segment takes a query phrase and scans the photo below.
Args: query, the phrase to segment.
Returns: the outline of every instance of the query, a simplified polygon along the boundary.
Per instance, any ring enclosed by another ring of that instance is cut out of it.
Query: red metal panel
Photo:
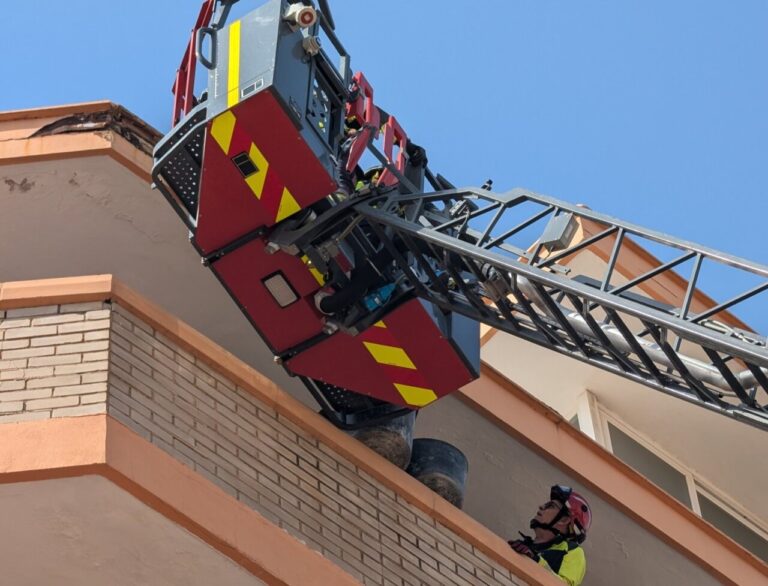
[[[320,333],[322,329],[321,315],[314,307],[313,296],[318,287],[318,283],[301,260],[281,252],[266,254],[263,240],[256,240],[219,259],[212,267],[255,325],[269,346],[278,353]],[[262,283],[262,279],[279,270],[301,299],[282,309]]]
[[[311,377],[351,390],[397,404],[407,404],[396,388],[395,383],[431,389],[439,397],[449,393],[474,379],[455,348],[442,334],[419,300],[410,300],[384,318],[386,329],[372,326],[358,336],[353,337],[340,333],[300,354],[286,363],[286,368],[293,373]],[[406,353],[416,368],[412,369],[378,363],[363,343],[370,341],[390,346],[395,344]]]
[[[231,109],[236,121],[227,153],[211,135],[212,120],[208,126],[205,143],[197,223],[195,239],[202,251],[208,253],[259,227],[274,225],[284,186],[288,189],[300,208],[304,208],[320,200],[334,191],[336,184],[298,132],[292,121],[271,92],[267,90],[250,97]],[[260,200],[249,187],[240,171],[231,159],[238,154],[250,152],[251,144],[255,144],[268,162],[268,171],[263,193]]]
[[[300,375],[306,376],[396,404],[402,404],[403,400],[394,386],[388,374],[373,358],[362,343],[361,339],[341,333],[337,333],[328,339],[298,355],[284,364],[288,371]]]

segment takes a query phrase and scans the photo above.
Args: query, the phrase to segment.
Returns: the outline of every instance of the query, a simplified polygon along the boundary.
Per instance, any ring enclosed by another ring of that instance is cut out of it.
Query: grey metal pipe
[[[730,394],[734,391],[719,371],[713,366],[696,359],[681,354],[680,359],[689,371],[700,380]],[[533,304],[548,317],[555,319],[541,297],[539,292],[526,277],[517,276],[517,283],[520,289]],[[595,336],[585,319],[577,312],[558,304],[558,308],[568,321],[579,334],[595,341]],[[601,323],[600,327],[615,348],[625,355],[632,354],[632,348],[618,329],[614,326]],[[674,369],[673,365],[658,344],[636,337],[637,342],[655,363]],[[745,388],[750,388],[756,384],[755,378],[751,371],[746,369],[734,375]]]

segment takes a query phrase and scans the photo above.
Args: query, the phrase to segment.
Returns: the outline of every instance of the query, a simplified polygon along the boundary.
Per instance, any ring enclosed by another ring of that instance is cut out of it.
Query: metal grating
[[[174,206],[187,224],[191,228],[197,215],[201,170],[206,126],[205,121],[206,109],[201,109],[193,114],[158,146],[155,152],[155,164],[153,170],[153,176],[155,183]],[[177,207],[182,206],[186,214]]]
[[[322,414],[340,428],[350,430],[365,427],[403,415],[411,411],[410,409],[396,406],[377,399],[317,380],[301,377],[305,385],[321,406]]]

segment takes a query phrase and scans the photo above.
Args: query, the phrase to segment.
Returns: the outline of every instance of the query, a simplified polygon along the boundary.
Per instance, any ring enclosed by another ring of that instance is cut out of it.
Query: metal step
[[[417,294],[448,311],[455,311],[503,331],[680,398],[768,430],[768,350],[765,336],[750,330],[730,313],[768,290],[768,267],[606,216],[578,206],[520,189],[503,194],[473,188],[418,194],[388,194],[363,200],[355,208],[391,253]],[[615,266],[634,238],[676,253],[675,257],[623,282]],[[707,300],[705,308],[697,291],[703,265],[714,265],[722,278],[742,283],[747,275],[758,283],[720,303]],[[662,275],[666,276],[686,263],[692,265],[687,285],[676,276],[686,289],[673,306],[660,304],[643,293],[643,288]],[[603,251],[604,269],[599,278],[585,277],[563,263],[575,254],[599,249]],[[586,225],[598,229],[596,234],[571,243],[572,229]],[[520,236],[533,247],[514,243]]]

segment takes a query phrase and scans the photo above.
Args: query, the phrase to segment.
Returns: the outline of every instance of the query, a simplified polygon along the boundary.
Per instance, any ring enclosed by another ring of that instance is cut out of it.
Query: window
[[[768,563],[768,541],[740,521],[718,504],[697,490],[697,495],[702,517],[749,551]]]
[[[679,501],[691,509],[691,500],[685,475],[625,433],[609,422],[608,427],[613,453],[623,461],[635,469]]]
[[[672,456],[667,454],[626,425],[614,414],[595,403],[592,411],[605,440],[606,447],[616,456],[668,493],[757,557],[768,562],[768,529],[762,525],[745,510],[740,509],[737,503],[730,502],[727,496],[721,493],[698,477]]]

